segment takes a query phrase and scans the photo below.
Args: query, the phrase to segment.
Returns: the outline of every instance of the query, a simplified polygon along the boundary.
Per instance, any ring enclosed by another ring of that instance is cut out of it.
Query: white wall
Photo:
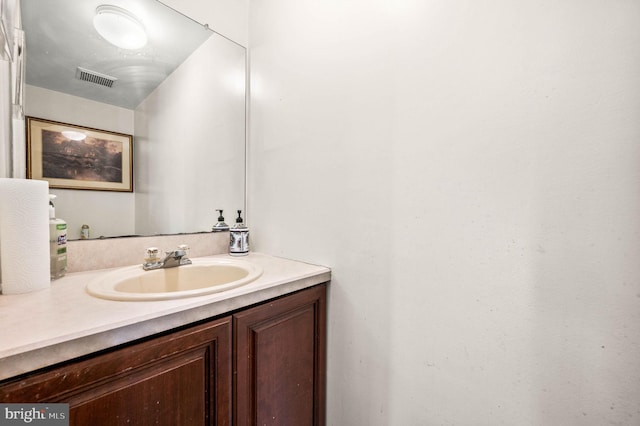
[[[249,204],[254,249],[333,267],[329,306],[328,425],[628,425],[640,423],[640,89],[640,2],[632,0],[584,1],[363,0],[252,0],[250,5],[251,101]]]
[[[88,224],[91,229],[91,237],[122,235],[130,235],[135,233],[135,201],[133,193],[100,191],[50,189],[50,193],[56,195],[56,215],[68,222],[68,239],[79,239],[82,224]],[[134,111],[26,84],[25,91],[25,114],[29,116],[132,135],[134,130]],[[79,210],[76,206],[83,206]]]
[[[248,12],[249,0],[209,0],[205,1],[197,0],[159,0],[164,4],[188,16],[202,24],[208,24],[211,29],[243,46],[247,47],[248,39]]]
[[[135,125],[136,145],[135,149],[136,229],[138,233],[146,234],[209,231],[218,217],[215,209],[224,209],[227,219],[233,219],[233,210],[244,209],[245,187],[245,49],[214,34],[135,109]]]
[[[244,102],[244,79],[242,75],[223,73],[223,67],[245,67],[244,53],[237,47],[213,36],[136,109],[137,159],[148,158],[146,151],[155,150],[152,163],[137,162],[136,181],[137,228],[139,232],[152,233],[160,229],[166,232],[176,232],[208,230],[216,221],[218,208],[225,209],[226,219],[233,219],[232,211],[244,206],[244,146],[237,146],[242,154],[221,149],[215,142],[219,138],[245,138],[237,133],[238,128],[230,127],[225,123],[245,117]],[[212,0],[205,2],[198,0],[162,0],[161,2],[203,24],[208,24],[211,29],[238,44],[246,47],[248,36],[248,0]],[[166,170],[178,170],[186,175],[199,177],[199,184],[186,187],[179,181],[167,179]],[[211,142],[190,153],[188,147],[203,140]],[[216,90],[220,95],[214,98],[201,96],[211,90]],[[204,54],[208,49],[218,49],[215,59]],[[150,222],[147,212],[153,209],[156,220]],[[236,102],[240,109],[228,108],[229,102]],[[210,221],[203,217],[203,212],[210,212]],[[227,182],[238,182],[238,186],[230,186]],[[198,205],[190,202],[198,196]],[[179,83],[184,89],[178,91]]]

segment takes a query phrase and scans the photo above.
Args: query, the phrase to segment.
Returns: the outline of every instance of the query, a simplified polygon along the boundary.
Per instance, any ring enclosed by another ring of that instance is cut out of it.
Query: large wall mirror
[[[236,211],[245,207],[246,49],[241,46],[155,0],[22,0],[22,17],[26,43],[25,114],[31,117],[133,135],[133,192],[55,189],[49,191],[56,195],[56,215],[68,222],[70,239],[79,239],[82,225],[89,225],[91,238],[137,235],[151,235],[210,231],[217,218],[216,209],[223,209],[228,223],[233,221]],[[119,47],[106,40],[94,27],[94,18],[105,6],[141,23],[147,38],[145,46],[132,48]]]

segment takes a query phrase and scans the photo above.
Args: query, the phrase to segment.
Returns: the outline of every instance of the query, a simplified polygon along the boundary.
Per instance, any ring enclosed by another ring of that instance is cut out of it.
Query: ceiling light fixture
[[[96,14],[93,20],[93,24],[96,30],[105,40],[118,47],[130,50],[142,48],[147,42],[147,35],[141,22],[135,16],[125,9],[111,5],[101,5],[96,8]]]

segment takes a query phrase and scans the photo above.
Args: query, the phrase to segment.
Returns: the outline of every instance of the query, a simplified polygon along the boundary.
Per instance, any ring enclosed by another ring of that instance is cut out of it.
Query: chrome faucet
[[[144,270],[151,270],[165,268],[170,268],[179,266],[192,264],[192,261],[188,258],[187,254],[189,247],[186,245],[180,245],[177,249],[166,252],[166,255],[164,259],[160,260],[158,256],[158,248],[152,247],[147,249],[147,256],[142,266]]]

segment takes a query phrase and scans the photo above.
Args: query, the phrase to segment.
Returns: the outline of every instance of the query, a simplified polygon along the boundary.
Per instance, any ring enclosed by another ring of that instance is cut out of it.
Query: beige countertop
[[[0,341],[0,380],[12,377],[84,355],[225,313],[318,284],[329,281],[331,276],[329,268],[257,253],[251,253],[242,259],[261,266],[264,271],[261,277],[247,285],[220,293],[167,301],[114,301],[97,298],[88,294],[85,289],[87,282],[111,269],[73,273],[53,282],[50,288],[32,293],[16,295],[0,295],[0,323],[2,330]],[[226,255],[206,256],[212,258],[231,257]]]

